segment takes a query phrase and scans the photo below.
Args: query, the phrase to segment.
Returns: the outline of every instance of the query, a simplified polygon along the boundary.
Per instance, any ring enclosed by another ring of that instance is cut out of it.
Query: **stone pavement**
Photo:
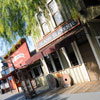
[[[59,89],[61,88],[57,89],[51,91],[45,92],[38,96],[32,99],[33,100],[100,100],[100,80],[98,81],[94,81],[80,84],[71,86],[71,87],[65,88]],[[0,96],[0,100],[25,100],[23,93],[16,93],[18,94],[14,93],[12,95],[10,91],[9,93],[8,93],[1,95]]]
[[[100,92],[88,92],[90,93],[86,93],[72,94],[65,94],[67,93],[60,94],[56,94],[52,95],[54,94],[50,95],[47,95],[35,98],[32,100],[100,100]]]

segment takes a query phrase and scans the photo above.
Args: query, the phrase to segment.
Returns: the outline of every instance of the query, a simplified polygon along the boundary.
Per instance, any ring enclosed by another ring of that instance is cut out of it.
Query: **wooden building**
[[[90,1],[92,2],[87,2],[87,0],[67,0],[46,0],[45,8],[46,12],[45,10],[39,7],[39,12],[36,13],[36,19],[38,24],[37,28],[41,31],[36,33],[40,36],[33,40],[35,41],[34,42],[36,47],[37,52],[36,56],[37,55],[36,59],[33,57],[25,63],[30,65],[35,66],[34,62],[38,62],[40,58],[42,64],[40,64],[44,74],[43,74],[38,77],[34,77],[41,82],[38,84],[43,85],[42,83],[46,83],[46,81],[45,76],[51,73],[53,75],[56,77],[56,74],[60,73],[65,74],[69,74],[72,79],[74,84],[95,80],[98,80],[100,71],[99,72],[100,64],[100,31],[99,27],[100,21],[100,12],[99,7],[100,9],[100,4],[99,0],[95,0],[95,4],[93,0]]]

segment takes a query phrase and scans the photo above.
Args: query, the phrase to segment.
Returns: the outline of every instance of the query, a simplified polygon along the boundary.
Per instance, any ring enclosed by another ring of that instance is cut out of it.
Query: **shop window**
[[[78,65],[79,64],[74,52],[71,44],[69,45],[66,46],[68,47],[65,47],[67,54],[72,66]]]
[[[57,26],[62,23],[64,22],[62,21],[64,21],[60,11],[59,11],[57,3],[56,4],[55,0],[51,0],[48,4],[48,8],[50,9],[50,13],[51,13],[55,23],[56,23]]]
[[[83,0],[85,4],[86,7],[93,6],[100,5],[100,1],[98,0]]]
[[[100,36],[97,36],[96,39],[98,43],[98,44],[100,48]]]
[[[62,70],[62,68],[58,57],[56,52],[52,53],[51,55],[55,64],[56,69],[57,71]]]
[[[39,13],[38,13],[37,17],[39,21],[39,23],[43,32],[44,35],[48,33],[49,32],[50,32],[48,25],[45,18],[43,13],[41,12]]]
[[[33,70],[35,77],[38,77],[42,75],[43,73],[41,66],[35,66],[35,68],[33,68]],[[34,78],[34,77],[33,76],[33,78]]]
[[[35,68],[33,69],[35,76],[36,77],[40,76],[39,72],[37,68]]]
[[[47,56],[45,56],[46,63],[48,67],[49,72],[54,72],[53,67],[50,60],[50,58],[47,54]]]

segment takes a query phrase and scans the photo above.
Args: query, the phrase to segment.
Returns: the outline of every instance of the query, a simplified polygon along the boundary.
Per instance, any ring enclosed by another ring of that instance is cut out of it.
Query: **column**
[[[77,59],[79,64],[82,64],[83,62],[83,61],[78,48],[75,41],[71,43],[73,50]]]
[[[64,67],[61,59],[58,51],[56,51],[57,55],[61,65],[62,69],[64,69]]]
[[[93,52],[95,58],[99,67],[100,70],[100,61],[95,50],[95,48],[92,42],[90,35],[88,33],[87,29],[85,27],[84,30],[86,34],[86,36],[89,42],[91,48]]]
[[[70,68],[71,68],[71,64],[67,54],[65,48],[63,46],[61,49],[63,54],[64,54],[65,57],[67,61]]]
[[[45,60],[44,57],[41,59],[41,61],[43,64],[42,69],[45,75],[49,74],[49,71]]]

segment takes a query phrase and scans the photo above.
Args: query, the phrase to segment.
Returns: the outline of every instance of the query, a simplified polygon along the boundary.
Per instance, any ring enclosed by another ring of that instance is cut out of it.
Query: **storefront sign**
[[[25,41],[14,53],[10,56],[12,59],[13,65],[14,63],[15,68],[20,68],[21,67],[20,64],[23,65],[25,65],[25,61],[29,59],[30,58],[30,54],[28,49],[27,44]],[[12,64],[8,63],[8,66],[11,67],[12,67]],[[9,62],[10,62],[10,61],[9,60]]]
[[[44,39],[39,41],[38,46],[37,44],[38,49],[40,49],[48,44],[58,38],[66,33],[74,28],[80,24],[80,22],[78,21],[71,20],[67,22],[60,26],[53,32],[49,34],[45,37],[44,38]]]
[[[21,53],[17,55],[13,58],[13,63],[19,59],[25,57],[23,53]]]

